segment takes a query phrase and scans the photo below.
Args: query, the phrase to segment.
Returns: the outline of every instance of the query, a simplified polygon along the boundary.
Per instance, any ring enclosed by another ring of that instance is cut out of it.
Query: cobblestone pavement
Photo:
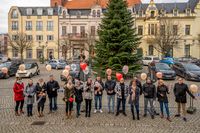
[[[141,96],[140,101],[140,109],[141,121],[136,121],[138,120],[133,121],[131,115],[129,106],[127,103],[127,118],[121,115],[117,117],[111,114],[108,114],[106,105],[107,102],[106,95],[103,96],[103,114],[98,113],[96,114],[92,114],[91,118],[85,118],[83,112],[80,118],[75,118],[75,114],[73,112],[73,118],[68,121],[65,117],[65,106],[63,100],[62,102],[63,93],[59,91],[59,97],[58,101],[59,107],[58,111],[52,114],[48,115],[48,101],[46,102],[45,113],[45,117],[41,118],[37,117],[36,105],[34,105],[34,116],[29,118],[24,114],[23,116],[17,117],[14,114],[14,105],[12,88],[15,78],[13,77],[9,79],[1,80],[0,81],[0,133],[42,133],[40,132],[49,133],[110,133],[130,133],[134,132],[141,133],[177,133],[200,133],[200,99],[197,93],[197,101],[194,101],[194,104],[197,108],[197,112],[192,115],[187,114],[188,122],[183,122],[181,118],[174,118],[176,111],[176,105],[174,101],[173,93],[170,94],[169,99],[169,103],[172,119],[171,123],[157,116],[153,121],[148,115],[147,119],[142,117],[143,111],[143,96]],[[34,82],[35,82],[42,77],[46,80],[48,80],[48,75],[54,74],[57,79],[62,86],[62,83],[59,78],[61,71],[53,70],[51,72],[47,72],[43,66],[41,69],[41,75],[33,78]],[[32,126],[33,122],[44,122],[44,125],[33,125]],[[168,85],[172,84],[176,81],[166,81]],[[156,103],[156,109],[159,113],[158,103]],[[192,84],[194,82],[187,82],[188,84]],[[24,79],[25,84],[28,79]],[[187,106],[189,106],[189,97],[188,102]],[[194,83],[200,85],[200,83]]]

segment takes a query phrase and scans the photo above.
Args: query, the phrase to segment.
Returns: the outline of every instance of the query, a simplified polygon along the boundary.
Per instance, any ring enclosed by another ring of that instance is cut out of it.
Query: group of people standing
[[[164,107],[167,116],[166,119],[171,122],[170,113],[168,105],[168,95],[170,92],[168,86],[164,84],[164,80],[158,80],[158,86],[154,85],[154,84],[149,77],[143,85],[136,77],[128,85],[122,77],[119,82],[114,81],[111,76],[107,76],[105,83],[102,80],[100,76],[97,76],[96,80],[93,82],[91,78],[87,79],[86,84],[78,79],[73,79],[70,75],[64,85],[64,95],[63,100],[66,105],[66,115],[67,119],[72,118],[72,114],[74,102],[76,103],[76,115],[77,119],[80,116],[82,103],[84,100],[85,104],[85,117],[91,117],[92,103],[93,98],[95,105],[94,113],[98,112],[103,113],[102,106],[102,100],[103,92],[106,91],[107,95],[107,99],[108,113],[113,114],[116,112],[115,116],[117,116],[121,113],[125,116],[127,116],[126,111],[126,106],[127,100],[130,105],[130,107],[132,114],[132,119],[135,120],[135,119],[140,120],[140,112],[139,107],[140,105],[139,100],[142,94],[144,95],[144,112],[143,116],[146,117],[148,111],[152,119],[154,119],[155,115],[159,115],[155,110],[154,103],[157,99],[160,105],[160,116],[162,118],[164,118]],[[34,115],[32,114],[34,100],[36,95],[38,110],[38,116],[41,117],[45,115],[43,113],[47,95],[49,100],[49,114],[57,110],[58,109],[57,104],[58,90],[60,87],[57,81],[55,81],[53,75],[51,75],[49,80],[46,84],[43,79],[39,79],[38,83],[35,86],[31,78],[25,88],[24,84],[20,78],[17,78],[13,88],[14,92],[14,98],[16,102],[15,115],[18,116],[24,113],[23,108],[24,100],[27,105],[27,117]],[[178,109],[177,113],[175,117],[181,117],[181,107],[183,112],[183,120],[187,122],[186,115],[187,92],[192,98],[196,99],[193,94],[189,90],[187,84],[185,84],[182,78],[179,78],[173,89]],[[116,110],[115,109],[115,103],[117,103]],[[123,107],[121,112],[120,107]],[[114,99],[117,98],[117,100]]]

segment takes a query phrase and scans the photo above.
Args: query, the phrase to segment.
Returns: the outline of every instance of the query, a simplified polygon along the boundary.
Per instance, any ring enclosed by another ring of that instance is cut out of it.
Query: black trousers
[[[24,105],[24,100],[20,100],[22,101],[16,101],[15,111],[18,112],[19,106],[21,111],[22,110]]]
[[[86,114],[90,115],[91,111],[92,100],[90,99],[85,99],[86,110]]]
[[[71,112],[73,107],[73,102],[71,102],[67,101],[66,104],[66,113]]]

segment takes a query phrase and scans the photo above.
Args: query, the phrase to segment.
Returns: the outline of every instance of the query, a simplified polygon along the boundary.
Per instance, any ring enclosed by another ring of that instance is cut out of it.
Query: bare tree
[[[67,58],[68,49],[69,51],[72,47],[69,40],[69,38],[66,34],[66,36],[63,36],[61,41],[62,51],[62,52],[64,56],[65,61]]]
[[[162,56],[168,56],[170,52],[173,48],[178,47],[178,42],[182,37],[181,31],[181,26],[177,23],[172,20],[166,19],[162,19],[161,17],[159,24],[157,34],[156,32],[155,36],[148,37],[147,42],[151,44],[153,44],[154,49],[158,51],[158,52],[162,54]]]
[[[9,34],[9,45],[13,48],[11,49],[18,50],[20,54],[20,58],[23,62],[24,57],[23,56],[24,51],[32,47],[33,45],[33,38],[28,38],[26,34],[24,33],[17,32],[14,36],[10,36]]]

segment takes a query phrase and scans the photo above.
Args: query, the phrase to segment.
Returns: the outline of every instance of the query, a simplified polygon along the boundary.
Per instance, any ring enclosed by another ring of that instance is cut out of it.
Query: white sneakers
[[[103,113],[102,109],[100,109],[99,112],[102,113]],[[95,108],[94,113],[97,113],[97,110]]]

